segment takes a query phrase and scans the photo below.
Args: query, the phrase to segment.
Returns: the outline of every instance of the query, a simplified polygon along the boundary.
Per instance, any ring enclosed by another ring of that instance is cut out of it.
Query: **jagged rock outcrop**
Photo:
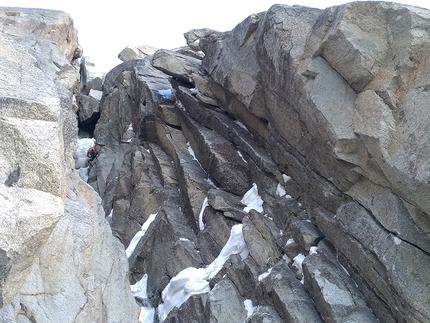
[[[113,238],[97,193],[79,178],[75,170],[74,156],[78,130],[73,95],[79,91],[79,77],[76,59],[83,53],[77,42],[77,34],[70,16],[63,12],[34,9],[6,8],[0,7],[0,14],[0,180],[0,196],[2,211],[0,218],[0,322],[131,322],[137,320],[138,310],[128,283],[128,268],[123,246]]]
[[[140,60],[132,60],[118,66],[107,75],[101,105],[101,117],[95,132],[100,151],[91,184],[100,192],[106,212],[112,211],[112,231],[128,249],[132,284],[147,274],[147,293],[144,308],[164,308],[155,317],[155,322],[203,322],[228,319],[233,322],[375,322],[430,322],[428,303],[430,269],[428,184],[427,137],[429,67],[425,57],[430,45],[427,30],[430,25],[430,13],[425,9],[382,2],[355,2],[323,10],[296,6],[274,5],[268,11],[250,16],[231,31],[222,33],[207,29],[191,31],[185,34],[190,50],[161,50]],[[210,287],[194,293],[193,284],[177,291],[195,295],[180,301],[168,314],[164,304],[173,304],[165,288],[188,268],[213,268],[229,240],[230,228],[242,224],[242,234],[249,256],[231,255],[214,276],[204,276]],[[145,234],[139,233],[149,219]]]

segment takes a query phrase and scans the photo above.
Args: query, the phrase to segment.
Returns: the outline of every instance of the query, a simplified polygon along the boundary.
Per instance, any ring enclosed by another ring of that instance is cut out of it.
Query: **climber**
[[[91,166],[93,160],[97,157],[98,153],[96,149],[96,145],[94,145],[88,149],[87,154],[88,162]]]

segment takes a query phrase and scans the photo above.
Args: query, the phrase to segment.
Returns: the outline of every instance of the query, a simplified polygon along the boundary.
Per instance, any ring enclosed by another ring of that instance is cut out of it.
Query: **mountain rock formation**
[[[42,12],[62,28],[40,23],[41,12],[3,9],[0,17],[3,24],[0,75],[10,75],[1,82],[0,136],[1,196],[6,209],[0,230],[0,322],[136,322],[138,303],[141,322],[388,322],[430,322],[430,214],[429,115],[430,64],[427,58],[430,51],[430,11],[390,2],[355,2],[322,10],[298,6],[274,5],[268,11],[249,16],[232,30],[223,33],[205,28],[186,32],[187,46],[173,50],[160,49],[152,53],[131,46],[121,54],[124,62],[107,73],[103,80],[91,74],[90,64],[81,58],[79,78],[75,62],[79,51],[70,17],[56,12]],[[78,118],[80,127],[96,139],[97,156],[85,171],[89,186],[72,171]],[[25,29],[31,20],[38,28]],[[52,35],[59,30],[65,30],[61,37]],[[72,108],[74,92],[78,107]]]
[[[73,156],[75,151],[78,132],[76,114],[77,106],[73,102],[73,94],[79,90],[79,76],[75,61],[80,54],[76,33],[70,16],[62,12],[19,8],[0,8],[0,202],[2,211],[0,217],[0,322],[133,322],[137,320],[138,310],[128,283],[128,265],[123,246],[112,235],[110,227],[105,220],[100,198],[94,190],[80,179],[75,168]]]

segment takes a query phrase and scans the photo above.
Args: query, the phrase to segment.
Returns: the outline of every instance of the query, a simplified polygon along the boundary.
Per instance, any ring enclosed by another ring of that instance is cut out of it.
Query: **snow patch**
[[[295,243],[295,240],[291,238],[287,240],[286,245],[287,246],[291,244]]]
[[[238,154],[245,163],[248,163],[245,159],[240,151],[237,151]]]
[[[305,256],[301,253],[300,253],[295,257],[293,259],[293,266],[297,268],[301,275],[302,273],[303,275],[303,271],[302,264],[305,258]]]
[[[209,205],[208,202],[208,198],[206,197],[203,202],[199,215],[199,228],[200,230],[204,230],[203,215],[205,208]]]
[[[233,121],[242,128],[246,130],[248,130],[244,124],[237,120]]]
[[[144,306],[142,306],[139,318],[139,323],[153,323],[155,313],[155,309],[153,308],[148,300],[147,289],[147,281],[148,277],[146,273],[137,283],[131,286],[131,291],[134,297],[139,299]]]
[[[253,183],[252,188],[248,191],[246,192],[241,201],[246,206],[243,210],[248,213],[251,209],[255,209],[257,211],[261,213],[263,212],[263,206],[262,208],[263,202],[261,196],[259,196],[257,184]]]
[[[291,180],[291,177],[285,174],[282,175],[284,182],[285,183],[290,180]]]
[[[262,281],[264,279],[271,273],[272,269],[273,268],[269,268],[268,271],[258,276],[258,281]]]
[[[150,215],[143,225],[141,226],[141,230],[137,232],[130,242],[128,248],[127,246],[126,253],[128,259],[134,251],[138,243],[142,237],[143,237],[147,230],[150,224],[154,221],[156,216],[159,213],[154,213],[156,214],[150,214]]]
[[[247,299],[243,301],[245,308],[247,312],[247,318],[249,318],[254,312],[254,307],[252,301],[253,300]]]
[[[316,254],[318,249],[318,247],[314,246],[313,246],[310,248],[309,255]]]
[[[402,240],[395,236],[393,236],[393,240],[395,244],[396,245],[400,245],[402,242]]]
[[[98,90],[90,89],[89,93],[89,97],[90,96],[94,98],[99,101],[101,100],[103,93],[102,91]]]
[[[278,182],[276,193],[276,195],[282,197],[286,195],[287,194],[285,188],[279,183]]]
[[[222,268],[226,260],[233,254],[239,254],[243,260],[248,257],[249,252],[243,237],[242,224],[232,226],[229,239],[221,251],[219,255],[210,265],[205,268],[199,268],[189,267],[183,270],[170,280],[169,284],[165,288],[162,293],[162,302],[158,308],[158,314],[161,322],[163,321],[174,307],[179,307],[192,295],[204,293],[210,291],[209,280],[215,276]]]
[[[197,159],[194,151],[189,142],[186,143],[189,154],[192,156],[194,160],[198,161],[198,159]]]
[[[80,177],[83,181],[88,182],[89,174],[88,175],[89,169],[88,167],[81,167],[83,168],[79,168],[78,172]]]

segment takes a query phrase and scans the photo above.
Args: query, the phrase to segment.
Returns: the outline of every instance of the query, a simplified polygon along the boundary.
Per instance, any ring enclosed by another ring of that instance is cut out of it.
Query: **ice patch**
[[[247,299],[245,300],[244,301],[244,305],[247,312],[247,318],[249,318],[254,312],[254,307],[252,301],[253,300]]]
[[[154,214],[150,214],[150,215],[143,225],[141,226],[141,230],[137,232],[130,242],[128,248],[127,246],[126,253],[128,259],[134,251],[138,243],[142,237],[143,237],[147,230],[150,224],[154,221],[156,216],[158,213]]]
[[[173,95],[171,89],[166,89],[164,90],[158,90],[158,94],[160,97],[161,98],[165,100],[169,100],[169,101],[173,100]]]
[[[257,184],[253,183],[252,186],[250,190],[246,192],[241,201],[246,206],[243,210],[248,213],[251,209],[255,209],[257,211],[261,213],[263,212],[263,201],[261,197],[260,196],[259,197]]]
[[[162,293],[162,302],[158,308],[158,314],[161,322],[163,321],[174,307],[179,307],[192,295],[204,293],[210,291],[209,280],[215,276],[222,268],[226,260],[233,254],[239,254],[243,260],[248,257],[249,252],[243,237],[242,224],[232,226],[229,239],[221,251],[219,255],[210,265],[205,268],[198,268],[190,267],[183,270],[170,280],[169,284],[165,288]]]
[[[204,230],[203,215],[205,208],[209,205],[208,202],[208,198],[206,197],[203,202],[200,213],[199,214],[199,228],[200,230]]]
[[[155,309],[153,308],[148,300],[147,291],[147,282],[148,276],[145,274],[137,283],[131,286],[131,291],[134,297],[139,299],[144,306],[142,306],[139,318],[139,323],[153,323],[155,313]]]

